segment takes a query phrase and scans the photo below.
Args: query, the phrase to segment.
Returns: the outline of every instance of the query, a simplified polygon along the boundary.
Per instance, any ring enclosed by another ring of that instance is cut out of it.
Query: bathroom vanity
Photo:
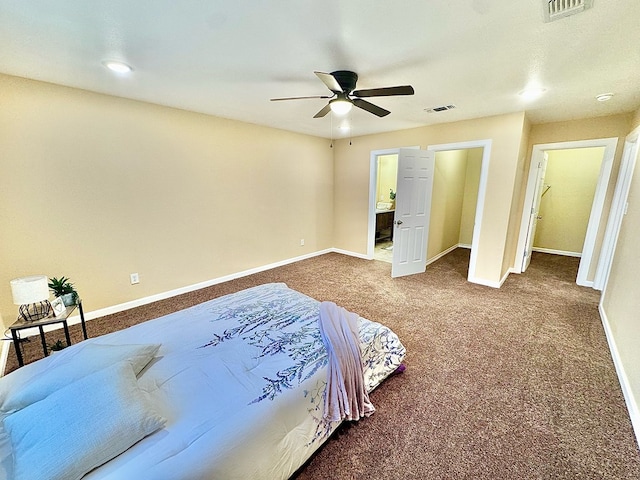
[[[393,240],[393,224],[394,220],[395,210],[376,210],[375,242],[378,242],[384,240]]]

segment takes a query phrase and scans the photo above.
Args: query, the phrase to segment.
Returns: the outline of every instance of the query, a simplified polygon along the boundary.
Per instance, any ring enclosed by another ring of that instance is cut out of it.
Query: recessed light
[[[604,94],[600,94],[595,97],[597,101],[602,102],[604,102],[609,100],[615,95],[612,93],[602,93]]]
[[[131,66],[122,62],[118,61],[105,60],[102,63],[105,67],[116,73],[130,73],[133,69]]]
[[[519,92],[520,97],[524,99],[525,101],[529,101],[534,100],[540,97],[547,90],[540,87],[531,87]]]

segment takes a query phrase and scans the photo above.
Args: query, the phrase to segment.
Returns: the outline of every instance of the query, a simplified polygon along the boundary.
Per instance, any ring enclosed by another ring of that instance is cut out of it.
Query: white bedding
[[[299,468],[338,426],[337,422],[327,423],[322,420],[323,394],[326,383],[327,358],[317,325],[319,302],[280,284],[267,284],[222,297],[170,315],[80,343],[32,365],[29,374],[34,375],[65,363],[89,344],[161,344],[158,354],[138,376],[138,385],[148,393],[157,412],[167,420],[165,426],[142,440],[120,455],[85,476],[87,480],[118,479],[172,480],[223,479],[286,479]],[[360,318],[360,330],[366,387],[370,391],[399,366],[406,351],[395,334],[380,324]],[[0,432],[1,475],[10,478],[11,449],[5,432]],[[1,381],[10,380],[11,374]]]

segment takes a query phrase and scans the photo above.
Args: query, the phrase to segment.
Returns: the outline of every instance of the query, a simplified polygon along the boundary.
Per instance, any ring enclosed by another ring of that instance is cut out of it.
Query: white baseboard
[[[474,277],[472,278],[468,278],[469,282],[493,288],[500,288],[501,285],[500,282],[495,282],[484,279]]]
[[[557,250],[534,247],[532,250],[537,252],[544,253],[574,257],[581,258],[582,254],[581,252],[574,252]],[[584,280],[584,281],[577,279],[576,282],[577,285],[582,286],[593,288],[594,286],[594,281],[590,280]],[[520,271],[516,273],[521,273]]]
[[[307,259],[332,252],[332,248],[315,252],[273,263],[220,277],[165,292],[116,305],[87,313],[85,313],[85,319],[88,320],[119,312],[158,301],[170,298],[179,295],[240,278]]]
[[[638,403],[638,399],[635,398],[627,375],[624,366],[621,361],[609,322],[601,301],[599,305],[599,311],[608,344],[625,401],[637,442],[640,444],[640,407]]]
[[[433,263],[446,255],[456,249],[460,245],[454,245],[449,248],[441,252],[435,256],[430,259],[428,259],[426,265],[431,265],[429,264]]]
[[[332,248],[328,250],[328,251],[354,257],[363,259],[368,260],[373,260],[373,257],[355,252],[336,248]],[[327,252],[322,252],[325,253]]]
[[[508,277],[511,272],[512,274],[514,269],[510,268],[505,273],[501,279],[497,282],[475,277],[473,278],[468,278],[469,282],[478,284],[495,288],[500,288],[504,283]]]
[[[549,249],[537,247],[533,247],[532,250],[536,252],[552,254],[559,255],[575,257],[581,257],[583,253],[579,252],[563,251],[561,250]]]
[[[504,282],[504,278],[500,282],[496,282],[481,278],[473,277],[468,279],[469,282],[477,284],[494,288],[500,288],[503,282]]]
[[[469,282],[494,288],[500,288],[506,279],[511,270],[505,274],[505,275],[499,282],[495,282],[480,278],[468,278]],[[473,245],[459,243],[459,244],[454,245],[433,257],[427,261],[427,265],[431,264],[458,248],[462,248],[471,249]]]
[[[335,252],[355,256],[362,258],[367,258],[356,253],[330,248],[277,262],[206,281],[194,284],[127,302],[84,313],[85,321],[120,312],[179,295],[250,275],[300,261],[328,253]],[[3,342],[0,352],[0,377],[4,374],[11,340],[7,340]],[[37,328],[20,330],[24,337],[34,336],[40,334]],[[70,316],[67,322],[69,326],[80,323],[80,317],[78,313],[77,315]],[[58,324],[44,326],[44,331],[47,332],[63,328],[62,324]]]

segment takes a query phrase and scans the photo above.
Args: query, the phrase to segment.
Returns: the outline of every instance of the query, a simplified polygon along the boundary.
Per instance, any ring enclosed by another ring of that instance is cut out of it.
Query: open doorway
[[[393,250],[392,246],[393,224],[395,212],[395,196],[397,189],[398,156],[401,148],[414,149],[420,149],[419,145],[372,151],[370,155],[369,209],[368,226],[367,258],[392,262]],[[389,228],[380,222],[392,222]],[[384,169],[381,177],[380,173],[381,169]]]
[[[431,263],[452,250],[460,246],[471,249],[467,279],[471,282],[487,285],[486,281],[476,278],[475,273],[482,218],[492,141],[488,139],[473,141],[429,146],[427,150],[431,151],[442,158],[450,159],[441,161],[448,173],[442,177],[458,178],[455,188],[451,189],[451,185],[443,178],[442,189],[448,192],[449,203],[455,203],[458,215],[447,214],[448,206],[439,193],[434,192],[431,199],[432,205],[429,210],[438,216],[434,226],[429,225],[427,255],[427,263]],[[383,231],[383,223],[376,225],[377,216],[393,205],[384,181],[380,182],[381,187],[378,191],[379,158],[389,155],[397,155],[399,149],[371,151],[370,178],[369,221],[367,257],[373,260],[375,251],[376,239],[392,241],[393,233]],[[384,246],[391,247],[387,252],[394,252],[392,243]],[[443,248],[447,242],[452,243]],[[491,284],[494,288],[500,286]],[[436,174],[434,170],[434,184]]]
[[[397,153],[379,155],[376,158],[377,165],[376,186],[375,221],[374,259],[391,263],[393,259],[393,241],[395,206],[395,201],[397,189],[398,157]]]
[[[391,253],[391,276],[395,278],[424,272],[426,268],[430,209],[435,158],[434,152],[412,148],[401,148],[394,151],[372,152],[371,158],[369,236],[368,254],[373,252],[376,238],[379,244],[381,240],[394,242],[385,249]],[[396,191],[394,192],[394,178],[391,174],[387,181],[377,172],[385,167],[384,160],[390,160],[389,171],[395,172]],[[397,155],[397,169],[394,163]]]
[[[628,206],[628,198],[634,170],[640,150],[640,128],[636,128],[626,139],[623,151],[621,165],[619,171],[604,238],[599,257],[593,288],[599,290],[604,290],[608,280],[613,261],[613,257],[624,216]],[[601,299],[601,306],[604,298],[604,293]]]
[[[427,256],[427,264],[433,263],[457,248],[472,249],[473,235],[478,199],[478,194],[483,154],[484,149],[481,147],[436,151],[435,160],[433,195],[431,209],[431,218]]]
[[[430,230],[430,251],[428,257],[428,264],[435,261],[458,247],[471,248],[467,278],[469,282],[476,283],[498,288],[500,284],[485,281],[476,277],[476,266],[478,258],[478,249],[484,212],[485,196],[492,143],[490,139],[428,146],[428,150],[435,151],[437,156],[447,152],[461,152],[467,159],[465,170],[465,183],[463,195],[461,216],[447,214],[445,206],[444,222],[454,224],[459,221],[460,229],[457,243],[455,243],[455,233],[451,234],[449,238],[450,245],[445,248],[446,242],[441,242],[440,246],[431,243],[431,236],[434,235],[434,243],[438,237],[438,220]],[[446,190],[448,183],[444,181],[443,186]],[[441,162],[441,166],[447,164]]]
[[[533,251],[569,256],[580,257],[583,249],[589,218],[604,154],[604,147],[592,147],[588,148],[553,150],[547,151],[548,157],[541,195],[537,225],[533,241]]]
[[[516,267],[521,272],[525,271],[531,259],[531,251],[536,250],[548,253],[581,257],[575,283],[584,286],[592,286],[599,254],[598,235],[600,229],[605,198],[617,142],[617,138],[534,145],[524,204],[521,231],[518,244],[518,260]]]

